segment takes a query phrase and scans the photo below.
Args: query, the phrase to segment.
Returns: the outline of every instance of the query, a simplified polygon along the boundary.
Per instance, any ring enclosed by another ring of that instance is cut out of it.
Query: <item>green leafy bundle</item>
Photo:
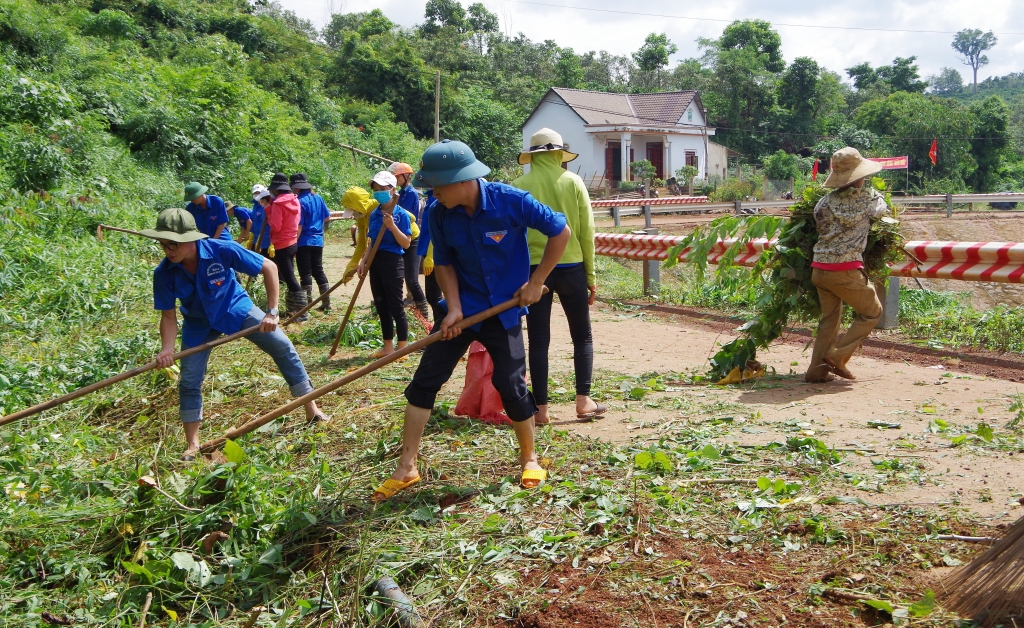
[[[727,281],[736,289],[755,288],[759,296],[755,306],[759,315],[738,329],[745,335],[724,345],[710,360],[709,380],[719,381],[736,368],[758,370],[754,362],[757,350],[766,348],[781,335],[790,320],[808,321],[820,318],[821,310],[817,289],[811,281],[813,250],[818,238],[817,227],[812,211],[827,191],[819,186],[811,186],[805,189],[799,201],[791,207],[788,219],[777,216],[725,216],[697,229],[669,252],[670,267],[684,250],[689,249],[688,259],[696,265],[699,279],[704,279],[708,254],[719,240],[735,239],[733,243],[721,258],[713,276],[719,281]],[[873,224],[864,256],[866,270],[872,279],[884,279],[889,273],[888,264],[900,259],[903,241],[896,219],[887,217]],[[777,238],[775,245],[761,256],[751,270],[737,284],[735,258],[750,242],[760,238]],[[872,183],[877,190],[884,191],[884,181],[875,178]],[[887,193],[886,202],[892,208]]]

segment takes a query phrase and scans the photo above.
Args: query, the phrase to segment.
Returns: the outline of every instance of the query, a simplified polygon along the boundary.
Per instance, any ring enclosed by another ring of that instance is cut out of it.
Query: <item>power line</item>
[[[544,3],[527,0],[504,0],[513,3],[540,6],[550,8],[560,8],[635,16],[664,18],[722,23],[731,23],[735,21],[731,19],[696,17],[671,14],[659,14],[579,6]],[[842,26],[772,22],[773,26],[816,29],[863,31],[899,33],[934,34],[956,35],[957,31],[876,28],[866,27]],[[997,35],[1004,36],[1013,35],[1017,36],[1024,35],[1024,32],[1002,32]]]

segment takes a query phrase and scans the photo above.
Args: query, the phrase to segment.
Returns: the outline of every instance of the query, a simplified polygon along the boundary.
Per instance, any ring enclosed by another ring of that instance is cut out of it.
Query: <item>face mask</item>
[[[382,191],[375,191],[373,194],[374,199],[377,200],[380,205],[384,205],[388,203],[391,199],[391,192],[388,190],[384,190]]]

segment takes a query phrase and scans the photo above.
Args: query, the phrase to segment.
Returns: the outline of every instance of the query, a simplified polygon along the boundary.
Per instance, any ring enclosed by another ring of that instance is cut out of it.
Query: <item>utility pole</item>
[[[440,142],[439,121],[440,90],[440,83],[441,75],[440,70],[437,70],[435,82],[435,109],[434,139],[435,143]]]

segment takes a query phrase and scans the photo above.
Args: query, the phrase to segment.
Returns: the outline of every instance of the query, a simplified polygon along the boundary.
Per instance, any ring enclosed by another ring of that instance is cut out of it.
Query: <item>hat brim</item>
[[[477,160],[473,163],[461,168],[439,171],[427,171],[422,169],[417,172],[415,180],[427,187],[437,187],[459,183],[487,176],[492,171],[489,167]],[[419,187],[419,183],[414,183]]]
[[[518,163],[521,165],[526,165],[532,162],[532,154],[547,152],[555,152],[551,150],[537,150],[535,151],[525,151],[519,154]],[[579,155],[563,149],[556,149],[563,153],[561,163],[568,163],[576,159]]]
[[[291,189],[306,190],[312,189],[312,185],[307,182],[296,182],[290,185]]]
[[[189,198],[187,194],[185,196],[184,201],[188,202],[192,202],[198,197],[203,195],[207,192],[209,188],[205,185],[201,185],[198,192],[190,198]]]
[[[181,243],[192,242],[208,238],[208,236],[198,231],[190,231],[183,234],[172,231],[162,231],[154,229],[144,229],[139,232],[144,236],[157,240],[166,240]]]
[[[282,191],[291,192],[292,188],[289,184],[285,183],[279,183],[271,186],[267,191],[273,192]]]
[[[823,184],[823,187],[832,189],[841,188],[863,178],[881,171],[883,168],[882,164],[864,159],[857,167],[850,171],[844,172],[831,171]]]

